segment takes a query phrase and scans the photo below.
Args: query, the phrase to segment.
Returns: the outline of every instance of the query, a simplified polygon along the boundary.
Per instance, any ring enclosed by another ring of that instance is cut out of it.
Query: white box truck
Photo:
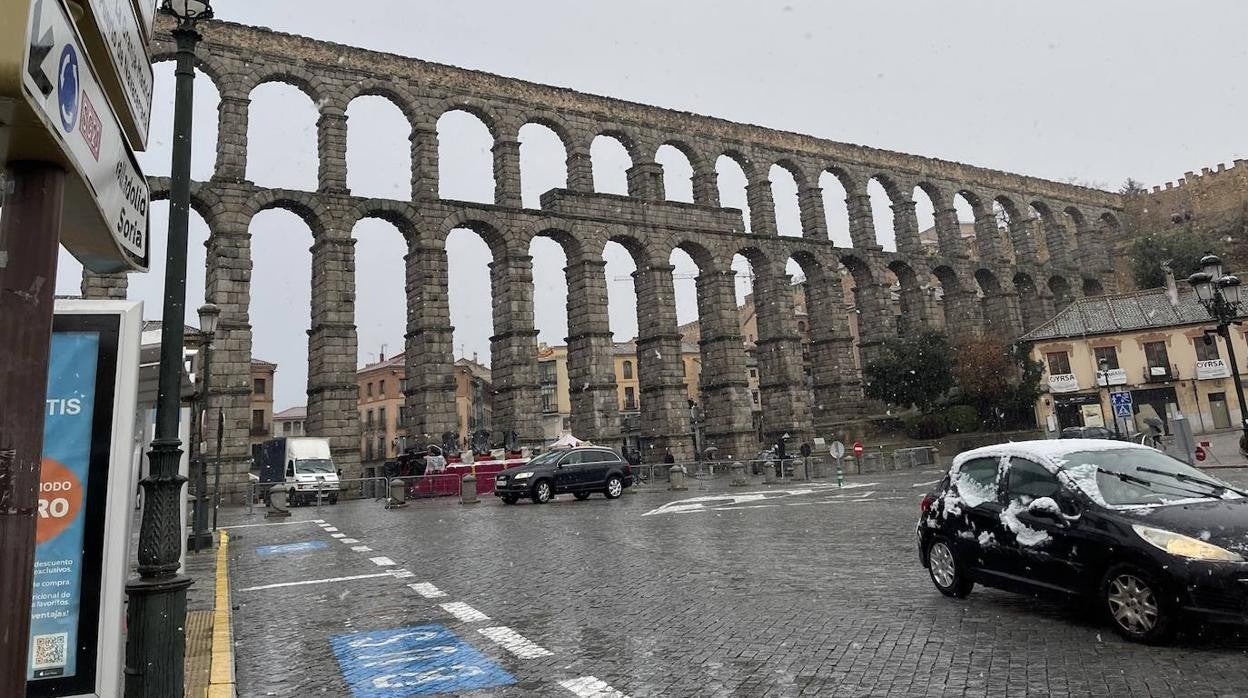
[[[289,506],[297,506],[317,502],[318,497],[336,505],[341,487],[338,471],[332,460],[329,441],[323,438],[309,437],[279,437],[263,443],[259,451],[260,486],[265,493],[275,484],[281,484],[286,488]]]

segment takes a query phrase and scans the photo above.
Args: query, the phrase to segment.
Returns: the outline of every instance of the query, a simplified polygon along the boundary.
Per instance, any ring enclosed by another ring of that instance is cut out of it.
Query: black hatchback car
[[[917,533],[920,557],[938,591],[950,597],[966,597],[976,583],[1022,593],[1088,600],[1129,640],[1156,643],[1169,639],[1180,619],[1245,625],[1248,617],[1248,493],[1153,449],[1135,444],[1105,440],[1065,439],[1001,444],[959,454],[946,478],[922,500]]]
[[[571,493],[579,500],[587,499],[594,492],[600,492],[610,499],[618,498],[633,482],[631,467],[615,450],[602,447],[578,447],[573,449],[548,451],[535,457],[525,464],[503,470],[496,475],[494,493],[506,504],[514,504],[522,497],[530,497],[534,503],[548,503],[556,494]]]

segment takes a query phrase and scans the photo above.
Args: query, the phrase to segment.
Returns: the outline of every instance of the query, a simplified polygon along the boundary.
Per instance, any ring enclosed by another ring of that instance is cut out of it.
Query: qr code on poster
[[[68,633],[63,633],[39,635],[34,638],[32,669],[42,669],[65,666],[67,661],[67,651]]]

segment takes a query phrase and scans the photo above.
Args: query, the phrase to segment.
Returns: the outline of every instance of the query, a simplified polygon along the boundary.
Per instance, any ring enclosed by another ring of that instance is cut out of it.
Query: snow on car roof
[[[969,459],[989,457],[1016,456],[1030,459],[1055,470],[1060,467],[1066,456],[1075,452],[1149,449],[1150,447],[1135,443],[1105,439],[1046,439],[1003,443],[973,449],[962,453],[954,458],[953,465],[956,469]]]

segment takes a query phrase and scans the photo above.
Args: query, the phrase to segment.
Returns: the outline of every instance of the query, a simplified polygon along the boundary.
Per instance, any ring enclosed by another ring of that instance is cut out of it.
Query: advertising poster
[[[137,372],[137,320],[140,304],[77,301],[78,306],[58,301],[51,340],[44,420],[44,439],[39,486],[27,677],[27,697],[115,695],[118,682],[121,588],[124,584],[126,524],[131,479],[127,462],[113,470],[113,451],[130,443],[113,444],[115,432],[128,435],[132,429]],[[109,531],[120,535],[121,541],[113,541]]]

